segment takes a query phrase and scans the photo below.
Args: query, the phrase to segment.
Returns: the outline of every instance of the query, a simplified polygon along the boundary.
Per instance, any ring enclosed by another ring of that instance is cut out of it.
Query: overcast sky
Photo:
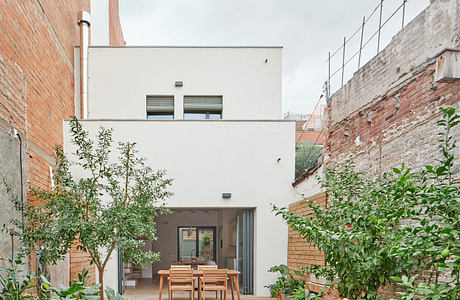
[[[322,92],[322,87],[328,73],[326,60],[329,51],[334,52],[343,42],[344,36],[350,37],[361,25],[363,16],[369,16],[379,4],[379,0],[324,0],[320,1],[306,0],[149,0],[120,0],[120,17],[124,35],[127,45],[221,45],[283,46],[283,111],[310,113]],[[383,27],[381,45],[385,46],[402,26],[402,9]],[[405,13],[406,24],[429,5],[429,0],[408,0]],[[364,41],[370,38],[378,27],[379,11],[377,10],[365,26]],[[404,0],[384,0],[383,22],[401,5]],[[377,53],[376,37],[364,48],[362,61],[366,62]],[[346,61],[359,49],[360,31],[346,48]],[[346,67],[345,82],[357,68],[357,56]],[[342,54],[341,50],[332,61],[332,73],[341,66]],[[341,85],[341,72],[331,80],[332,92]]]

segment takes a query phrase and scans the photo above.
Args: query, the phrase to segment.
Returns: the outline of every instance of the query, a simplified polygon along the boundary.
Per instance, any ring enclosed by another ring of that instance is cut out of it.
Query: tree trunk
[[[98,268],[99,276],[100,292],[100,299],[103,300],[104,300],[104,290],[103,277],[104,269],[102,268]]]

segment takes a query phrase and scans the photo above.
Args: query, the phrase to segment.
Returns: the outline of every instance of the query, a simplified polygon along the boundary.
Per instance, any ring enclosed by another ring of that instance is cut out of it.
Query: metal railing
[[[367,18],[363,16],[362,25],[349,37],[344,37],[342,45],[331,54],[331,52],[328,53],[328,57],[326,61],[328,65],[328,77],[326,83],[326,97],[328,101],[331,95],[331,79],[335,76],[341,73],[341,88],[344,84],[345,68],[354,58],[358,57],[357,70],[361,67],[363,50],[377,35],[377,45],[376,54],[379,53],[381,45],[381,35],[382,29],[398,12],[402,10],[402,17],[401,28],[405,27],[405,22],[406,6],[407,0],[401,0],[401,4],[383,21],[383,14],[384,0],[380,0],[379,3]],[[366,25],[373,17],[378,11],[378,29],[366,40],[364,40],[364,36]],[[346,56],[347,45],[357,36],[360,36],[359,45],[359,50],[355,52],[349,57]],[[331,71],[331,59],[332,59],[341,53],[342,54],[340,67]]]

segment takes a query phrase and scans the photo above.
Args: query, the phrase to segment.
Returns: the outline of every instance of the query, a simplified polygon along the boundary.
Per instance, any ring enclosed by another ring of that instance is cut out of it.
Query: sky
[[[120,0],[120,16],[124,37],[128,46],[143,45],[243,46],[283,46],[283,112],[311,113],[323,92],[324,83],[328,77],[328,52],[334,53],[343,43],[344,37],[350,38],[356,31],[357,33],[347,44],[345,58],[347,62],[359,49],[361,33],[359,29],[363,21],[363,16],[368,17],[378,6],[381,0],[324,0],[320,1],[306,0]],[[402,8],[382,27],[380,49],[384,48],[401,28],[402,22]],[[406,24],[429,5],[430,0],[408,0],[405,9],[405,20]],[[379,10],[366,22],[363,39],[365,43],[378,29]],[[377,53],[377,34],[362,50],[361,66]],[[385,0],[383,4],[382,23],[402,4],[403,0]],[[351,78],[358,66],[357,54],[345,67],[344,82]],[[342,60],[342,49],[331,60],[331,74],[341,67]],[[341,70],[331,80],[331,89],[332,93],[341,87]]]

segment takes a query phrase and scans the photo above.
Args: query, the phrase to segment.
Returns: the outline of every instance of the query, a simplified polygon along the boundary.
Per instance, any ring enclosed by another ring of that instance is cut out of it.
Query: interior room
[[[159,277],[156,273],[160,270],[168,270],[171,265],[190,265],[195,269],[200,265],[217,265],[219,269],[230,269],[234,270],[241,269],[242,256],[240,260],[240,266],[238,266],[237,256],[237,249],[242,247],[243,239],[243,227],[238,228],[238,223],[242,223],[242,212],[248,209],[226,208],[172,208],[173,213],[169,215],[161,215],[156,220],[158,241],[145,240],[145,250],[160,252],[161,257],[160,261],[140,267],[130,263],[122,263],[123,271],[119,277],[125,294],[147,294],[158,293]],[[167,283],[163,288],[163,292],[167,297]],[[237,246],[240,241],[240,247]]]

